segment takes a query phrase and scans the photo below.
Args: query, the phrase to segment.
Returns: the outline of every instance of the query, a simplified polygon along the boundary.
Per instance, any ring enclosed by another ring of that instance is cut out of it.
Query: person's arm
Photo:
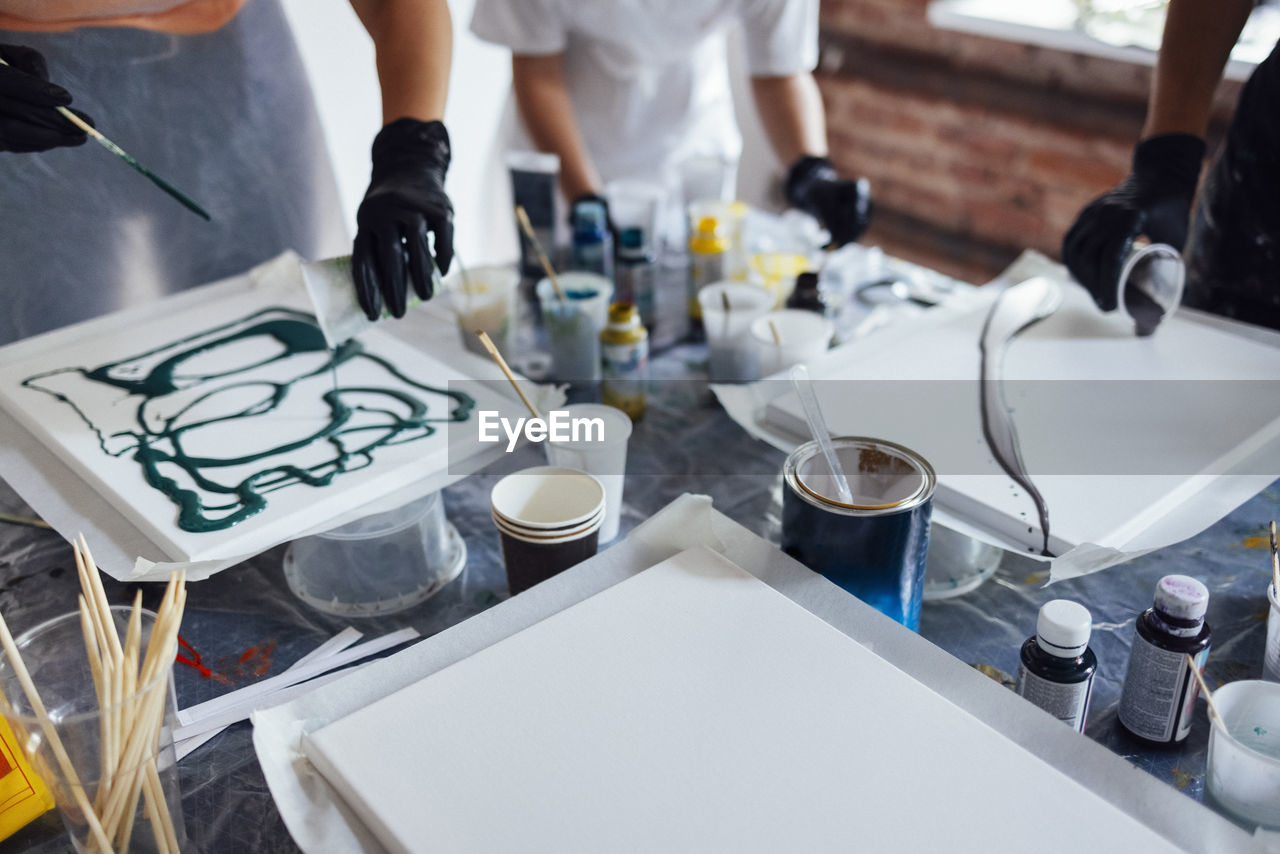
[[[1206,133],[1214,94],[1230,54],[1253,8],[1253,0],[1172,0],[1169,5],[1158,58],[1149,98],[1148,113],[1142,135],[1144,139],[1168,133],[1183,133],[1203,137]]]
[[[432,122],[442,120],[447,96],[452,49],[452,25],[447,0],[350,0],[352,6],[374,43],[382,100],[384,125],[402,117]]]
[[[376,321],[385,305],[396,318],[406,312],[409,286],[424,301],[434,296],[435,269],[447,273],[453,256],[453,208],[443,186],[451,157],[450,138],[442,121],[447,97],[452,45],[452,25],[446,0],[351,0],[352,6],[374,42],[382,99],[384,125],[373,141],[371,182],[357,213],[357,234],[353,243],[352,276],[358,299],[367,317]]]
[[[806,72],[787,76],[752,76],[751,83],[754,103],[774,151],[784,164],[791,164],[803,156],[826,157],[828,152],[826,137],[825,114],[820,92],[811,73]]]
[[[559,155],[561,189],[566,199],[571,200],[601,193],[602,183],[588,152],[576,120],[563,69],[563,54],[547,55],[513,55],[513,87],[519,112],[530,137],[538,150]]]

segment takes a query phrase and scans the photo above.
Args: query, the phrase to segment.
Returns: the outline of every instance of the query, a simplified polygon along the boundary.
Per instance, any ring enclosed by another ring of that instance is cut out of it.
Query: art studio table
[[[1136,616],[1150,605],[1155,583],[1166,573],[1187,573],[1203,580],[1212,592],[1208,615],[1215,637],[1206,672],[1210,685],[1260,676],[1267,607],[1263,592],[1271,569],[1265,534],[1267,522],[1280,516],[1280,486],[1278,482],[1196,537],[1113,568],[1044,588],[1046,565],[1007,554],[995,575],[969,594],[924,604],[920,634],[961,660],[1004,680],[1017,670],[1019,644],[1033,632],[1038,607],[1051,598],[1068,598],[1084,603],[1092,612],[1099,671],[1086,734],[1196,801],[1203,798],[1208,725],[1201,703],[1189,739],[1175,750],[1149,750],[1123,735],[1116,720],[1116,709]],[[527,446],[492,469],[444,490],[446,513],[466,541],[469,559],[462,575],[425,603],[398,614],[372,619],[343,619],[319,613],[292,596],[282,573],[283,546],[191,586],[182,636],[219,670],[233,673],[239,685],[279,671],[349,624],[372,636],[409,626],[428,636],[480,613],[508,596],[497,532],[490,519],[488,492],[500,473],[541,463],[540,450]],[[684,492],[711,495],[717,510],[774,543],[779,540],[782,452],[745,434],[717,404],[706,384],[704,347],[659,335],[648,411],[630,441],[621,536]],[[194,849],[206,852],[296,851],[266,786],[253,749],[249,724],[241,722],[221,734],[179,763],[185,822]],[[78,589],[71,547],[53,531],[0,522],[0,608],[16,632],[68,610]],[[52,812],[1,846],[1,851],[61,852],[71,847]],[[180,665],[175,674],[180,708],[212,698],[229,688]],[[31,511],[7,485],[0,483],[0,512],[30,517]],[[124,585],[107,580],[108,597],[122,603],[132,596]],[[147,602],[158,597],[157,585],[146,586]]]

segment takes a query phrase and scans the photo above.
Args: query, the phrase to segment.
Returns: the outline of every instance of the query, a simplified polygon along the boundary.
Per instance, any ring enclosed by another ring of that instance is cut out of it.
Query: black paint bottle
[[[1035,635],[1025,641],[1021,648],[1021,659],[1016,686],[1017,693],[1080,732],[1084,730],[1097,662],[1095,654],[1088,646],[1091,630],[1091,617],[1087,609],[1077,603],[1066,600],[1053,600],[1044,604],[1039,611]]]
[[[1168,575],[1157,583],[1153,606],[1138,617],[1130,658],[1118,710],[1119,721],[1131,734],[1148,742],[1166,745],[1182,742],[1190,731],[1198,688],[1185,658],[1189,653],[1201,668],[1207,657],[1211,641],[1211,628],[1204,620],[1210,593],[1200,581],[1184,575]]]

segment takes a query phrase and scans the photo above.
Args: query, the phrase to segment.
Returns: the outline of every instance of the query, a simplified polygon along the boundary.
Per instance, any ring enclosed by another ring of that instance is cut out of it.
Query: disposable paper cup
[[[595,383],[601,380],[601,356],[599,336],[607,321],[607,314],[614,290],[612,282],[607,278],[593,273],[567,272],[556,277],[568,300],[561,302],[550,281],[544,277],[537,284],[535,290],[541,306],[550,341],[553,379],[560,382],[577,383]]]
[[[464,345],[468,349],[488,358],[488,354],[476,334],[481,331],[486,332],[500,352],[510,357],[513,344],[513,332],[517,315],[517,303],[520,274],[515,268],[502,266],[484,266],[466,269],[465,274],[457,264],[444,280],[450,305],[455,314]]]
[[[171,659],[152,680],[104,710],[99,705],[85,648],[79,612],[51,619],[20,635],[15,641],[74,773],[67,774],[6,656],[0,656],[0,686],[11,709],[4,714],[41,778],[51,790],[65,826],[78,851],[101,850],[94,845],[89,822],[77,797],[77,789],[92,804],[103,784],[116,789],[135,774],[157,781],[162,795],[154,805],[169,814],[178,845],[187,845],[172,740],[176,719]],[[110,729],[103,722],[118,716],[129,722],[154,702],[161,703],[164,715],[159,744],[145,747],[139,759],[116,770],[114,779],[103,771],[103,734]],[[147,818],[148,797],[137,798],[128,851],[158,851],[162,825]],[[145,660],[156,615],[142,610],[140,662]],[[111,608],[116,629],[123,645],[131,609],[123,605]]]
[[[751,323],[768,313],[774,305],[774,297],[761,287],[744,283],[718,282],[703,288],[698,295],[708,347],[708,371],[711,382],[750,382],[760,378],[757,350],[750,335]],[[725,312],[724,301],[727,296],[730,311]]]
[[[436,492],[395,509],[366,517],[327,532],[293,541],[286,552],[283,564],[287,584],[295,596],[318,610],[335,615],[355,617],[394,613],[424,602],[458,576],[466,564],[466,547],[455,527],[446,521],[441,493]]]
[[[522,470],[503,477],[491,491],[491,511],[515,528],[544,531],[569,530],[584,523],[598,513],[605,501],[604,487],[595,477],[582,471],[564,467],[540,466]]]
[[[565,408],[571,419],[599,419],[603,424],[602,434],[586,431],[577,442],[545,442],[547,459],[551,465],[585,471],[601,482],[605,491],[605,515],[598,539],[602,543],[612,542],[619,532],[628,441],[633,429],[631,419],[618,408],[601,404],[576,404]]]
[[[1271,829],[1280,829],[1280,684],[1257,680],[1245,680],[1226,684],[1213,693],[1213,701],[1226,726],[1226,733],[1217,725],[1211,726],[1206,787],[1213,799],[1229,813],[1249,823]]]
[[[545,543],[572,540],[600,527],[604,518],[604,512],[602,507],[601,511],[582,524],[570,529],[551,532],[522,528],[513,526],[501,517],[491,513],[491,518],[498,529],[513,536],[532,542],[541,542]]]
[[[1275,587],[1272,583],[1268,588],[1269,613],[1267,624],[1267,637],[1264,654],[1263,679],[1280,682],[1280,600]]]
[[[761,376],[768,376],[787,369],[795,364],[808,362],[822,356],[827,350],[834,333],[834,326],[831,321],[814,312],[790,309],[768,313],[753,321],[750,330],[759,360]],[[773,329],[778,332],[775,340]]]

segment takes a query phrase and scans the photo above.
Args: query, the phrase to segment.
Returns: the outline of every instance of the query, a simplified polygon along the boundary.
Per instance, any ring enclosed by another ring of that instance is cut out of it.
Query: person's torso
[[[0,0],[0,29],[57,32],[84,26],[125,26],[171,33],[192,33],[213,31],[224,25],[236,15],[247,0]]]

